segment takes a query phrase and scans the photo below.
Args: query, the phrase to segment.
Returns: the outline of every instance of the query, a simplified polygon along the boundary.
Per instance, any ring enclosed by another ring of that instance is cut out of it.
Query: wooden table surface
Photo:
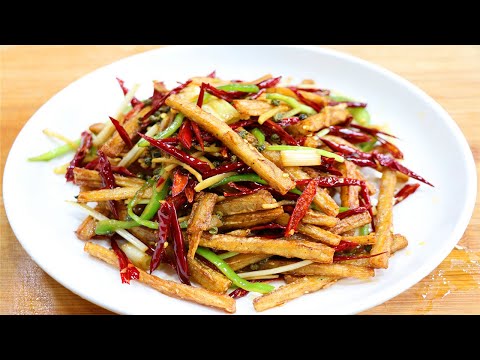
[[[35,111],[53,95],[70,83],[100,66],[108,64],[118,59],[157,47],[155,46],[0,46],[1,121],[0,136],[1,180],[8,152],[18,132]],[[352,54],[380,65],[404,77],[424,90],[444,107],[458,124],[467,138],[474,155],[478,174],[480,165],[480,46],[328,46],[338,50]],[[393,299],[367,311],[362,314],[480,314],[480,205],[477,197],[476,207],[470,223],[459,244],[469,250],[454,250],[440,266],[416,285]],[[10,227],[5,215],[2,192],[0,214],[0,314],[109,314],[109,312],[79,297],[55,281],[33,262],[18,242]]]

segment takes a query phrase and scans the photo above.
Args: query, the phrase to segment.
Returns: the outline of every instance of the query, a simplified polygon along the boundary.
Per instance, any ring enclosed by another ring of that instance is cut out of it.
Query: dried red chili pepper
[[[216,78],[216,70],[214,70],[214,71],[206,76],[208,78]]]
[[[195,135],[196,139],[202,150],[203,152],[204,150],[204,140],[202,136],[202,134],[199,127],[197,123],[193,122],[191,122],[191,126]]]
[[[124,84],[124,81],[117,77],[116,79],[118,82],[122,90],[124,95],[127,95],[128,91],[129,91]],[[143,103],[135,97],[133,97],[131,101],[132,108],[133,107],[135,107],[137,105],[142,104],[143,107]]]
[[[279,122],[277,124],[282,127],[287,127],[296,124],[302,120],[298,117],[289,117],[291,118],[287,118],[283,119]]]
[[[372,141],[372,137],[370,135],[364,134],[360,132],[351,130],[350,129],[338,126],[331,126],[327,129],[329,129],[329,135],[332,135],[340,137],[345,139],[354,144]]]
[[[193,137],[191,124],[189,120],[185,119],[182,124],[179,130],[178,134],[178,138],[180,142],[186,149],[190,149],[192,145],[192,137]]]
[[[263,88],[261,89],[256,93],[251,96],[251,99],[254,100],[256,99],[261,95],[267,91],[265,90],[267,89]]]
[[[98,170],[100,175],[102,179],[102,184],[103,188],[113,189],[117,186],[115,180],[112,170],[111,165],[106,155],[100,150],[97,151],[99,161],[98,162]],[[116,202],[113,200],[109,200],[107,203],[112,214],[115,219],[119,219],[118,210],[117,212]]]
[[[260,190],[259,188],[255,189],[253,189],[246,187],[240,185],[234,182],[229,182],[231,183],[226,184],[230,187],[240,192],[235,193],[229,193],[225,192],[223,193],[225,197],[230,197],[234,196],[247,195],[252,194]]]
[[[171,155],[177,159],[189,165],[196,170],[202,173],[208,172],[211,169],[208,163],[197,159],[190,155],[163,141],[164,140],[158,140],[145,135],[140,133],[138,133],[141,137],[148,141],[152,146],[156,147],[165,152]]]
[[[158,91],[154,88],[154,93],[152,99],[151,109],[142,119],[142,121],[144,121],[157,111],[160,107],[164,105],[166,99],[171,95],[179,93],[181,91],[193,81],[190,78],[188,81],[183,84],[182,84],[168,92],[167,94],[163,94]]]
[[[248,169],[250,167],[241,161],[237,161],[239,162],[229,163],[210,170],[204,173],[204,177],[205,179],[213,176],[229,172],[236,171],[243,171]]]
[[[222,90],[215,87],[207,83],[202,83],[201,88],[202,90],[202,88],[210,94],[215,96],[228,102],[231,102],[233,99],[247,95],[247,93],[243,92],[236,91],[236,92]],[[201,101],[203,102],[203,96]],[[199,96],[199,100],[200,102],[200,98]]]
[[[348,251],[353,249],[360,245],[358,243],[341,240],[339,244],[338,245],[334,247],[336,253],[337,252]]]
[[[369,210],[368,209],[366,206],[360,206],[355,208],[339,213],[337,216],[337,218],[342,219],[353,215],[362,213]]]
[[[305,215],[311,204],[316,194],[320,181],[319,179],[312,179],[305,188],[302,193],[298,199],[294,210],[289,219],[287,226],[285,230],[285,238],[293,235],[298,226],[298,225],[301,220]]]
[[[187,206],[188,199],[187,198],[185,193],[180,193],[179,195],[175,196],[174,197],[170,196],[165,200],[169,202],[174,206],[177,211],[182,209]]]
[[[397,192],[394,197],[396,198],[395,205],[406,199],[406,198],[414,193],[420,186],[420,184],[406,184],[404,187]]]
[[[120,248],[115,240],[112,236],[111,241],[111,245],[113,250],[117,256],[119,263],[120,271],[120,275],[122,283],[130,284],[130,280],[135,279],[139,279],[140,275],[139,271],[130,261],[124,252]]]
[[[119,121],[113,118],[114,117],[109,117],[115,128],[124,142],[130,150],[133,146],[133,144],[131,139],[127,132],[124,128],[119,122]]]
[[[373,155],[380,165],[402,173],[428,185],[434,187],[434,186],[421,176],[410,170],[391,157],[374,151]]]
[[[258,123],[257,118],[253,119],[245,120],[241,120],[229,125],[231,129],[235,130],[236,129],[240,127],[247,127],[253,125],[257,125]]]
[[[173,198],[174,197],[183,192],[187,185],[189,179],[189,175],[184,173],[180,169],[176,169],[173,175],[172,194]]]
[[[260,89],[264,89],[276,86],[280,81],[282,77],[283,76],[278,76],[280,77],[272,78],[268,79],[260,82],[256,84],[259,88]]]
[[[296,186],[303,186],[308,184],[315,179],[318,183],[318,186],[325,187],[349,186],[362,186],[366,183],[361,180],[349,178],[342,178],[330,176],[323,177],[318,177],[314,179],[308,179],[296,180]]]
[[[323,142],[334,151],[346,156],[361,158],[362,159],[373,160],[373,155],[370,153],[366,153],[359,150],[346,145],[340,144],[338,144],[332,141],[322,138],[321,137],[322,142]]]
[[[165,178],[164,177],[160,177],[157,182],[156,185],[157,188],[162,184],[165,182]]]
[[[395,136],[390,134],[379,130],[374,128],[366,127],[361,125],[355,124],[349,124],[349,126],[360,130],[365,133],[369,134],[375,137],[379,134],[381,134],[394,138],[398,138]]]
[[[126,114],[124,118],[124,122],[125,122],[134,116],[137,115],[144,106],[144,103],[140,102],[142,103],[140,103],[136,105]]]
[[[323,108],[325,106],[316,103],[306,98],[302,95],[298,89],[294,88],[292,88],[292,91],[296,94],[300,101],[314,109],[315,111],[320,112]]]
[[[293,91],[297,90],[297,91],[299,90],[307,92],[318,93],[322,93],[322,95],[326,95],[330,94],[330,90],[326,89],[314,88],[301,88],[294,86],[289,86],[286,88],[288,88]]]
[[[186,256],[184,248],[184,241],[183,237],[178,220],[177,213],[174,205],[168,201],[164,202],[168,205],[168,211],[170,215],[170,227],[171,235],[173,238],[173,248],[175,256],[176,266],[177,273],[182,283],[190,285],[189,276],[188,265]]]
[[[80,167],[85,157],[90,149],[92,145],[92,136],[89,132],[85,131],[81,133],[81,144],[77,150],[67,169],[65,177],[67,182],[72,181],[73,183],[74,178],[73,169],[76,167]]]
[[[150,264],[150,274],[154,271],[162,261],[165,253],[165,244],[168,240],[170,232],[170,219],[171,213],[169,210],[169,206],[165,201],[160,208],[157,213],[159,227],[157,237],[157,241],[156,245]]]
[[[282,141],[289,145],[297,146],[298,144],[296,140],[279,125],[271,120],[272,119],[269,119],[262,124],[262,129],[275,133],[279,136]]]
[[[396,158],[398,159],[402,159],[405,157],[404,156],[402,152],[398,147],[377,135],[377,140],[381,143],[383,148],[384,148],[389,152]]]
[[[350,157],[346,157],[345,159],[352,162],[353,163],[358,166],[363,167],[370,167],[376,169],[377,169],[377,165],[373,160],[367,159],[362,159]]]
[[[354,108],[364,108],[368,105],[366,103],[349,101],[336,101],[330,100],[328,103],[329,106],[335,106],[341,104],[346,104],[347,107]]]
[[[195,187],[198,183],[196,180],[192,179],[190,179],[186,187],[185,188],[185,195],[187,199],[188,203],[192,203],[194,199],[195,193],[196,193],[194,189]]]

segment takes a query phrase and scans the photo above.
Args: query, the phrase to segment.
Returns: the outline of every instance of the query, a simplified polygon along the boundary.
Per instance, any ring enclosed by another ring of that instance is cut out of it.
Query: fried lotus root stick
[[[247,266],[257,263],[270,257],[272,255],[264,254],[239,254],[225,260],[230,267],[235,271],[242,269]]]
[[[312,263],[312,264],[293,270],[285,272],[284,274],[300,276],[327,276],[343,278],[352,277],[362,279],[367,279],[375,276],[375,271],[371,268],[352,265],[334,263],[332,264],[326,264]],[[270,269],[293,264],[297,261],[283,260],[271,259],[254,267],[259,270]]]
[[[316,132],[324,128],[341,123],[347,120],[351,115],[347,109],[345,104],[340,104],[335,106],[328,106],[324,107],[320,113],[313,115],[302,121],[294,125],[287,127],[286,130],[293,135],[307,135],[312,132]]]
[[[233,100],[233,105],[237,110],[241,114],[252,116],[259,116],[273,108],[273,106],[268,103],[264,101],[256,100]]]
[[[327,229],[331,232],[335,234],[342,234],[359,227],[371,223],[371,216],[367,211],[362,213],[353,215],[340,220],[334,227]]]
[[[223,225],[219,228],[222,230],[238,229],[249,228],[257,225],[266,224],[271,222],[281,215],[284,214],[283,207],[278,207],[273,209],[244,214],[241,214],[226,216],[222,218]]]
[[[213,235],[209,236],[203,235],[199,245],[215,249],[244,253],[263,254],[278,255],[289,258],[297,258],[315,261],[322,263],[332,263],[333,259],[334,249],[321,243],[301,240],[289,240],[284,238],[270,239],[259,237],[239,237],[228,235]]]
[[[309,209],[301,221],[305,224],[309,224],[319,226],[333,227],[334,226],[339,222],[339,219],[335,217],[326,215],[322,213]]]
[[[95,231],[97,222],[93,217],[87,216],[79,226],[75,232],[76,236],[80,239],[86,241],[92,239],[96,235]],[[95,208],[95,210],[106,216],[110,213],[109,209],[102,204],[98,204]]]
[[[134,197],[136,193],[140,188],[132,187],[124,188],[119,187],[112,189],[104,189],[88,191],[79,193],[77,200],[80,203],[95,202],[99,202],[113,200],[123,200],[130,199]],[[152,188],[148,187],[143,193],[140,198],[150,199],[152,195]]]
[[[221,294],[208,290],[166,280],[150,274],[138,268],[140,275],[138,281],[148,285],[162,293],[168,296],[178,298],[213,307],[218,308],[233,314],[236,310],[235,300],[227,295]],[[85,245],[84,250],[91,255],[104,261],[116,267],[119,267],[118,259],[114,252],[104,247],[88,241]]]
[[[269,191],[262,189],[252,194],[246,195],[242,195],[228,198],[222,201],[217,203],[214,209],[214,213],[220,212],[224,216],[248,213],[264,210],[262,206],[264,204],[272,204],[276,202],[276,201],[270,193]]]
[[[393,225],[393,204],[394,194],[397,178],[395,171],[388,169],[384,169],[381,180],[377,209],[377,213],[375,217],[376,233],[376,240],[371,250],[370,254],[372,255],[384,253],[380,255],[372,257],[369,260],[371,266],[375,268],[388,268],[388,259],[390,255],[392,240],[392,234],[391,229]]]
[[[203,231],[209,229],[212,218],[212,213],[218,196],[213,193],[201,192],[198,196],[195,203],[193,205],[191,214],[187,226],[187,231],[189,242],[188,258],[193,259]]]
[[[341,240],[341,236],[338,235],[314,225],[300,223],[297,228],[297,231],[312,238],[312,241],[319,241],[324,243],[328,245],[335,246],[339,244]],[[275,220],[275,222],[286,227],[290,218],[289,214],[284,213]]]
[[[181,112],[186,116],[197,123],[205,130],[213,135],[224,144],[247,165],[251,167],[258,175],[264,179],[276,190],[282,194],[286,194],[290,190],[296,186],[290,177],[274,164],[263,156],[259,151],[245,141],[223,121],[204,111],[199,107],[184,100],[178,95],[172,95],[166,100],[166,104]]]
[[[323,289],[333,284],[338,279],[324,276],[304,276],[288,284],[284,285],[265,295],[255,298],[253,302],[255,310],[259,312],[281,305],[289,301],[297,298],[303,295]]]
[[[226,293],[226,292],[232,284],[232,282],[222,274],[212,269],[198,260],[194,258],[188,259],[188,263],[190,274],[191,279],[196,282],[204,288],[215,292],[222,293]]]
[[[103,186],[101,177],[98,171],[75,167],[73,170],[74,178],[74,184],[81,186],[87,186],[93,189],[101,189]],[[140,187],[146,182],[141,179],[123,176],[114,174],[115,182],[117,186],[126,187]]]

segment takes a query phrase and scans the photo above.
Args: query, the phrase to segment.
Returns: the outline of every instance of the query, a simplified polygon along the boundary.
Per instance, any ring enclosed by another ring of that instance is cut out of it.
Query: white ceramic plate
[[[459,128],[442,107],[412,84],[385,69],[354,57],[327,49],[295,46],[224,46],[187,47],[181,46],[158,49],[130,57],[101,68],[76,81],[57,94],[38,110],[20,132],[9,154],[4,173],[4,201],[8,219],[19,241],[35,262],[60,283],[82,297],[114,312],[125,314],[223,314],[223,312],[189,302],[168,297],[134,281],[130,286],[121,284],[117,270],[83,252],[83,244],[73,233],[86,214],[64,202],[78,194],[78,188],[65,182],[64,177],[53,174],[53,168],[70,160],[71,155],[46,163],[29,163],[27,158],[51,149],[56,144],[41,133],[44,128],[53,129],[71,138],[76,138],[90,123],[108,120],[107,116],[115,112],[122,98],[115,76],[119,76],[129,84],[141,83],[140,98],[151,95],[151,80],[165,80],[170,87],[192,76],[207,74],[215,69],[222,78],[253,79],[267,73],[294,77],[294,81],[306,78],[315,79],[320,87],[334,89],[355,98],[366,101],[374,123],[388,123],[390,130],[402,140],[400,146],[405,154],[405,164],[434,184],[435,188],[422,185],[414,196],[394,208],[395,231],[406,235],[410,246],[393,257],[387,270],[377,270],[377,275],[371,281],[344,280],[326,290],[305,296],[262,314],[352,314],[368,309],[394,297],[419,281],[436,267],[445,258],[462,236],[472,214],[476,195],[476,173],[472,154]],[[255,314],[251,294],[237,302],[237,314]]]

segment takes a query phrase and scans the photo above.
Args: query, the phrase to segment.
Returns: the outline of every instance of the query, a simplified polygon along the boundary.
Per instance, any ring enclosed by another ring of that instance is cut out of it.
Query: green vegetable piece
[[[71,151],[76,151],[69,145],[71,144],[65,144],[51,150],[38,156],[34,157],[28,158],[28,161],[49,161],[55,158],[63,155]],[[81,139],[78,139],[73,142],[78,146],[76,147],[80,146]]]
[[[196,252],[201,256],[208,260],[212,263],[228,278],[237,286],[245,290],[252,292],[256,292],[264,294],[270,292],[276,288],[273,285],[261,283],[252,283],[242,278],[235,273],[230,267],[227,263],[214,253],[206,248],[198,247]]]
[[[308,115],[313,115],[317,113],[314,109],[309,106],[302,104],[295,99],[291,97],[280,94],[274,93],[270,93],[266,95],[266,98],[272,100],[279,100],[284,102],[288,105],[294,109],[299,109],[299,111]]]
[[[179,129],[183,122],[184,116],[182,113],[178,113],[175,117],[171,124],[164,130],[154,136],[155,139],[165,139],[170,137]],[[145,147],[149,146],[149,142],[144,139],[141,139],[137,144],[137,146],[141,147]]]
[[[254,135],[258,142],[259,147],[260,146],[264,145],[265,141],[265,136],[261,130],[257,128],[255,128],[250,132]]]

